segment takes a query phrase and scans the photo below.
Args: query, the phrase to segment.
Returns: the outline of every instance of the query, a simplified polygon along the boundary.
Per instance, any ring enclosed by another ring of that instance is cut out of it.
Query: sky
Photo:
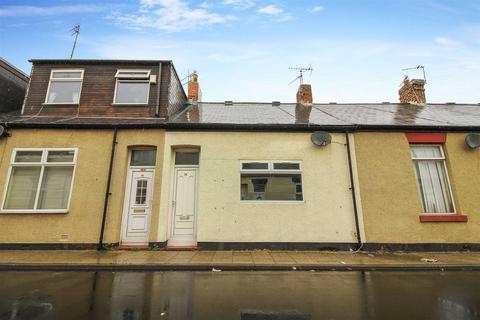
[[[173,61],[180,78],[184,78],[195,69],[198,73],[204,101],[225,101],[294,102],[299,82],[290,83],[298,74],[291,67],[313,67],[313,72],[305,74],[304,83],[312,83],[314,103],[398,102],[398,90],[405,75],[411,78],[423,78],[420,70],[401,70],[421,65],[425,66],[427,82],[426,89],[427,101],[433,103],[455,102],[460,103],[480,103],[480,0],[301,0],[297,1],[257,0],[148,0],[44,1],[0,0],[0,56],[29,74],[31,66],[27,59],[36,58],[69,58],[73,40],[70,29],[80,23],[81,31],[73,58],[111,59],[165,59]]]

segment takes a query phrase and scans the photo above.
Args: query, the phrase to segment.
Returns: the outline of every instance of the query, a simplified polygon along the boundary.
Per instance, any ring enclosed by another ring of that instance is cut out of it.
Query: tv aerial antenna
[[[70,31],[72,32],[72,36],[75,36],[74,41],[72,49],[70,56],[70,59],[74,58],[73,57],[76,46],[77,41],[79,33],[80,33],[80,24],[76,24]]]
[[[415,67],[405,68],[401,70],[404,71],[413,70],[417,70],[421,69],[423,74],[423,76],[425,83],[427,82],[426,78],[425,67],[423,65],[419,65]],[[407,75],[406,77],[408,77]]]
[[[293,80],[288,84],[290,85],[296,81],[299,80],[301,86],[303,83],[303,77],[304,73],[309,71],[311,76],[313,69],[310,65],[308,68],[304,67],[291,67],[288,69],[293,70],[294,70],[300,74]]]

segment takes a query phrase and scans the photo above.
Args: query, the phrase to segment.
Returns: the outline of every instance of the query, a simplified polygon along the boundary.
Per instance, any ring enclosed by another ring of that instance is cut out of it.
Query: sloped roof
[[[480,105],[470,104],[428,104],[424,105],[408,104],[314,104],[311,108],[294,104],[283,104],[277,105],[262,103],[234,103],[230,106],[223,103],[199,103],[198,105],[194,105],[169,121],[176,123],[223,124],[286,124],[291,125],[300,124],[346,126],[364,125],[381,126],[434,126],[457,127],[473,126],[480,127]]]
[[[424,105],[404,104],[315,104],[310,107],[301,106],[293,103],[274,105],[270,103],[235,103],[228,105],[224,103],[205,102],[189,106],[182,112],[167,121],[157,118],[84,117],[76,117],[60,118],[40,116],[22,116],[17,112],[5,114],[0,114],[0,122],[11,127],[87,127],[104,128],[121,127],[144,128],[165,128],[175,130],[191,129],[236,130],[316,130],[321,129],[334,131],[339,130],[425,130],[480,131],[480,104],[428,104]]]

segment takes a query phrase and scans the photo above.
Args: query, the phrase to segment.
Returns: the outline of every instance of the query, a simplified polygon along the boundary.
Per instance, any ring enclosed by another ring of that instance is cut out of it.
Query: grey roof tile
[[[248,128],[268,128],[272,126],[293,127],[325,126],[340,127],[346,126],[407,127],[417,127],[474,128],[480,130],[480,105],[469,104],[430,104],[424,105],[402,104],[315,104],[311,106],[298,106],[292,103],[283,104],[276,106],[266,103],[235,103],[228,105],[221,103],[199,103],[189,107],[167,122],[160,118],[80,117],[59,118],[40,116],[21,116],[19,111],[0,114],[0,122],[13,126],[33,126],[37,125],[66,126],[100,126],[109,127],[116,126],[149,127],[170,126],[179,128],[210,126],[223,127],[221,128],[248,126]]]
[[[235,103],[231,105],[226,105],[222,103],[197,103],[170,121],[174,123],[223,124],[249,124],[253,125],[270,124],[283,124],[287,125],[300,124],[327,125],[360,125],[395,126],[480,126],[480,105],[438,104],[417,105],[411,104],[315,104],[310,108],[293,104],[283,104],[279,106],[263,103]]]

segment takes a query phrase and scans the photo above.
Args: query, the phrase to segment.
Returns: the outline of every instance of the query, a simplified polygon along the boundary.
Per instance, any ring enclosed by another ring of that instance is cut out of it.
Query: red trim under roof
[[[409,143],[445,143],[447,138],[446,133],[405,133],[407,139]]]

